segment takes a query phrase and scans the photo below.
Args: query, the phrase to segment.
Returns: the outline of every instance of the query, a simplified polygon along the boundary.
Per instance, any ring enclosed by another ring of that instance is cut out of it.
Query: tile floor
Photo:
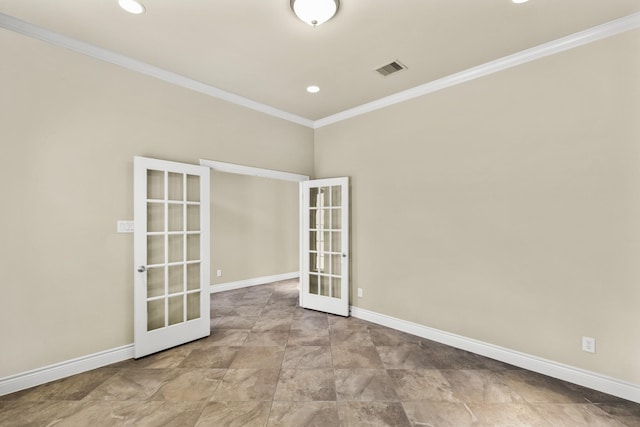
[[[212,295],[212,333],[210,337],[141,359],[122,362],[6,396],[0,397],[0,426],[322,426],[640,426],[640,405],[517,368],[489,359],[353,318],[343,318],[297,308],[297,281],[286,281]]]

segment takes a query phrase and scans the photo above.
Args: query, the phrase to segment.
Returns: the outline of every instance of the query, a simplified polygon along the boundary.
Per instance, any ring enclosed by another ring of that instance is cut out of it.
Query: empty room
[[[0,0],[0,425],[278,426],[640,426],[640,0],[180,0]]]

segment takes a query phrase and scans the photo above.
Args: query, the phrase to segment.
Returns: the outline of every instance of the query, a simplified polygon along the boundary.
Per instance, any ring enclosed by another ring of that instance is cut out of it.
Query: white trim
[[[640,12],[638,12],[547,43],[542,44],[436,80],[314,121],[243,97],[143,62],[37,26],[0,12],[0,27],[25,35],[144,74],[207,95],[304,126],[316,129],[437,91],[570,49],[580,46],[640,27]]]
[[[538,357],[440,330],[352,306],[350,314],[354,317],[444,344],[471,352],[526,369],[629,400],[640,403],[640,385],[633,384],[603,375]]]
[[[133,358],[134,354],[134,348],[133,344],[123,346],[88,355],[29,371],[0,379],[0,396],[8,394],[56,380],[102,367],[115,363]]]
[[[12,393],[85,372],[115,363],[134,358],[134,343],[92,354],[6,377],[0,379],[0,396]],[[299,278],[299,272],[294,272],[251,279],[217,285],[211,285],[211,293],[215,293],[274,282]]]
[[[577,384],[629,400],[640,403],[640,386],[595,373],[490,344],[410,322],[351,306],[351,313],[353,317],[368,321],[488,357],[523,368]],[[73,359],[0,379],[0,396],[15,392],[56,380],[133,358],[134,352],[133,343],[124,346]],[[221,285],[212,286],[212,293],[276,281],[297,278],[299,273],[291,273],[229,283]],[[230,287],[224,290],[220,287]]]
[[[210,160],[204,159],[200,159],[200,165],[208,167],[215,171],[229,173],[267,178],[287,181],[300,182],[309,180],[309,176],[274,170],[253,167],[224,162]]]
[[[640,12],[638,12],[591,28],[586,30],[503,57],[433,81],[359,106],[315,121],[313,127],[316,129],[399,103],[453,86],[529,62],[609,37],[627,31],[640,27]]]
[[[231,282],[220,284],[211,284],[211,294],[215,293],[249,287],[280,281],[294,279],[300,277],[300,272],[294,272],[262,277]]]
[[[252,100],[238,95],[146,63],[62,34],[54,32],[5,14],[0,13],[0,27],[28,36],[101,60],[117,65],[135,72],[141,73],[178,86],[220,99],[241,106],[275,117],[308,127],[313,128],[313,121],[293,114]]]

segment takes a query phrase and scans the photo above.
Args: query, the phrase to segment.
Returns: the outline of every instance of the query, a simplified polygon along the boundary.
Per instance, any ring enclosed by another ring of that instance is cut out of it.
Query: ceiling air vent
[[[407,67],[399,62],[398,61],[394,61],[381,67],[375,70],[379,73],[379,74],[386,77],[386,76],[390,75],[399,71],[405,70]]]

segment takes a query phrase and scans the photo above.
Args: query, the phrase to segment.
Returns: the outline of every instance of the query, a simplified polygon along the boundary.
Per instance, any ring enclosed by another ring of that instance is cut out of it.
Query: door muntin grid
[[[335,186],[313,187],[309,188],[309,200],[308,217],[309,221],[308,238],[309,245],[307,249],[309,270],[309,294],[339,299],[342,297],[342,229],[342,188],[339,184]]]
[[[146,213],[147,218],[146,307],[147,320],[146,325],[147,331],[159,330],[200,318],[201,269],[200,248],[201,235],[200,218],[201,211],[200,188],[200,177],[196,175],[148,169],[147,174]]]

